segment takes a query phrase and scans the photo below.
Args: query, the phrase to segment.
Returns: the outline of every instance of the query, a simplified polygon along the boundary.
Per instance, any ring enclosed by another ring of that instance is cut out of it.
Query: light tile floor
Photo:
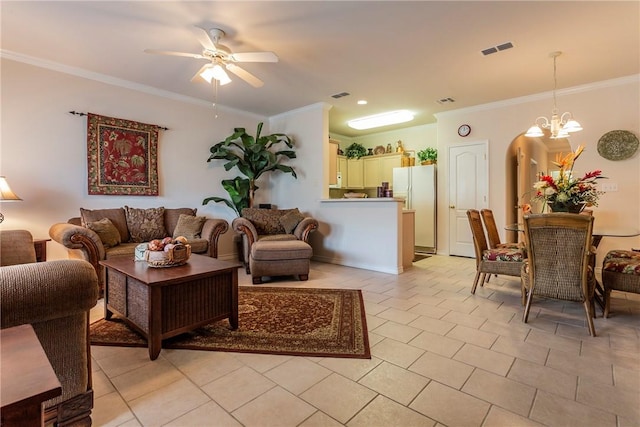
[[[264,355],[163,349],[157,361],[149,361],[147,349],[93,346],[94,426],[366,426],[582,426],[615,427],[640,426],[640,296],[614,292],[610,319],[595,318],[597,337],[589,337],[582,304],[535,299],[528,324],[523,324],[519,278],[494,277],[473,296],[470,292],[476,261],[467,258],[435,256],[419,261],[405,273],[398,276],[327,264],[313,262],[309,282],[283,279],[259,286],[276,286],[361,289],[365,300],[372,360]],[[240,285],[252,286],[250,278],[240,270]],[[100,305],[91,312],[94,320],[103,315]]]

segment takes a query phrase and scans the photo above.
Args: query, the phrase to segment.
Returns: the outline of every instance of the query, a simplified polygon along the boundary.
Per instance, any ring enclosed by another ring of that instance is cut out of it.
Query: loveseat
[[[94,401],[92,388],[89,337],[89,310],[96,305],[98,294],[98,282],[95,270],[88,262],[81,260],[61,260],[36,263],[32,237],[27,230],[11,230],[0,232],[3,265],[0,269],[0,327],[4,329],[26,324],[31,324],[61,385],[62,395],[44,402],[46,425],[69,426],[91,426],[90,416]],[[16,258],[15,253],[24,254],[21,259]]]
[[[252,245],[258,241],[277,241],[298,240],[308,243],[309,234],[318,228],[318,221],[311,217],[300,212],[297,208],[291,209],[274,209],[246,208],[241,211],[241,216],[234,219],[232,223],[232,229],[241,236],[241,246],[238,250],[240,261],[244,264],[246,272],[250,275],[250,257]]]
[[[196,216],[196,209],[186,208],[166,208],[162,207],[142,209],[125,206],[120,208],[93,210],[80,208],[80,216],[69,219],[67,223],[58,223],[51,226],[49,232],[50,237],[67,248],[69,258],[87,260],[96,269],[102,290],[105,279],[104,270],[99,261],[118,256],[128,256],[134,259],[135,249],[140,243],[169,236],[174,237],[181,235],[187,237],[192,252],[217,258],[219,236],[225,233],[230,227],[225,220],[208,218]]]

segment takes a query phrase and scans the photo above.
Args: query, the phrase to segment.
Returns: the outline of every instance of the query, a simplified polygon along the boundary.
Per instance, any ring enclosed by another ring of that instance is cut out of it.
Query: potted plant
[[[203,206],[211,201],[224,203],[231,208],[240,216],[242,209],[246,207],[253,207],[255,192],[258,188],[256,181],[265,173],[278,170],[285,173],[289,173],[297,179],[296,171],[292,167],[279,163],[286,158],[292,159],[297,157],[293,149],[293,141],[289,136],[279,133],[261,136],[262,122],[258,124],[256,137],[249,135],[244,128],[234,128],[234,133],[222,141],[214,145],[210,149],[211,154],[206,162],[214,160],[226,160],[224,167],[227,171],[236,166],[246,178],[239,176],[233,179],[222,180],[222,186],[230,196],[230,200],[218,197],[208,197],[203,200]],[[288,149],[276,150],[275,146],[281,143],[285,144]]]
[[[362,145],[358,143],[354,142],[347,147],[345,151],[345,154],[348,159],[354,158],[357,159],[366,155],[368,153],[367,152],[366,148]]]
[[[433,164],[437,163],[437,149],[432,147],[427,147],[417,153],[419,159],[421,163],[421,164],[426,165]]]

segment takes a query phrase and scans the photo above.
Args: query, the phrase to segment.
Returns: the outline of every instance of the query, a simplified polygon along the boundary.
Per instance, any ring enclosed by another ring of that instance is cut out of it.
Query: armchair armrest
[[[58,260],[45,262],[9,266],[0,268],[0,303],[1,327],[6,328],[28,323],[35,324],[76,314],[87,312],[96,304],[98,297],[98,281],[95,269],[88,262],[81,260]]]
[[[293,232],[297,239],[308,243],[308,238],[310,233],[318,228],[318,221],[311,217],[305,217],[296,227]]]
[[[51,226],[49,230],[49,234],[52,239],[66,247],[69,251],[70,257],[82,259],[89,262],[94,268],[97,274],[100,270],[99,261],[105,259],[105,249],[98,235],[92,230],[88,228],[68,223],[58,223]]]
[[[238,217],[233,220],[232,225],[234,231],[240,234],[244,234],[246,236],[249,248],[249,252],[252,244],[258,240],[258,234],[256,229],[254,225],[250,221],[242,217]]]
[[[218,258],[218,241],[220,236],[228,231],[229,227],[228,223],[224,220],[220,219],[207,219],[204,224],[201,233],[201,238],[208,240],[208,251],[207,255],[214,258]]]

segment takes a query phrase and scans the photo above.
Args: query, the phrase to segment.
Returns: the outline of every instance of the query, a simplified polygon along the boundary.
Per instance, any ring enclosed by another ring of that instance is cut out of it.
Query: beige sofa
[[[174,237],[176,233],[183,235],[188,239],[192,252],[218,258],[218,237],[228,231],[229,226],[226,220],[196,217],[196,209],[186,208],[155,208],[139,209],[126,206],[122,208],[92,210],[80,209],[81,216],[72,218],[66,223],[58,223],[51,226],[49,232],[50,237],[67,248],[69,258],[86,260],[94,266],[102,289],[104,282],[104,270],[98,261],[120,256],[134,257],[135,249],[140,243],[169,236]],[[109,220],[105,226],[104,219]]]
[[[88,262],[81,260],[61,260],[36,263],[31,234],[25,230],[10,230],[0,232],[1,265],[0,270],[0,327],[4,329],[25,324],[31,324],[61,384],[62,395],[44,402],[46,424],[61,426],[91,426],[90,416],[94,404],[91,376],[91,361],[89,341],[89,310],[96,305],[98,294],[98,282],[95,270]]]

